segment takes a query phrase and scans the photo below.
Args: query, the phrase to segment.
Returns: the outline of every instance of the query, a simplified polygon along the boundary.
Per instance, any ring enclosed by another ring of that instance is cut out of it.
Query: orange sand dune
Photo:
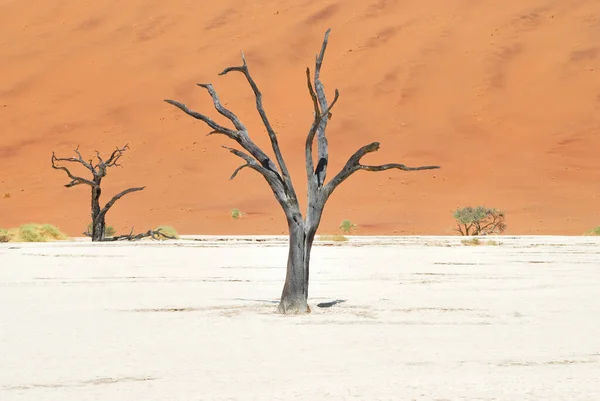
[[[228,138],[205,135],[209,129],[162,101],[169,97],[216,117],[206,93],[194,83],[213,83],[224,102],[245,121],[255,141],[271,150],[255,110],[251,91],[241,75],[216,76],[224,67],[240,64],[240,49],[245,52],[250,68],[265,95],[265,106],[275,127],[299,191],[304,194],[303,142],[312,118],[311,101],[305,86],[305,67],[312,66],[326,28],[333,28],[322,76],[329,94],[337,87],[342,95],[329,125],[331,176],[358,147],[378,139],[382,149],[364,160],[372,163],[441,164],[441,171],[358,173],[337,190],[328,205],[320,232],[334,232],[342,219],[350,219],[359,226],[358,234],[451,234],[454,224],[451,213],[457,207],[480,204],[506,210],[509,234],[578,234],[600,223],[600,2],[596,0],[423,0],[251,1],[227,0],[208,2],[143,0],[48,0],[41,2],[0,0],[0,226],[13,226],[30,221],[54,223],[71,235],[78,235],[89,221],[89,194],[86,187],[64,188],[67,176],[50,168],[51,151],[68,156],[77,145],[87,155],[128,143],[131,149],[122,160],[124,168],[111,171],[105,182],[106,195],[129,186],[148,185],[144,192],[127,195],[110,213],[108,221],[122,231],[133,225],[140,230],[167,223],[185,234],[284,233],[284,217],[263,179],[248,169],[232,181],[227,180],[240,161],[221,148]],[[247,215],[235,222],[228,213],[236,207]]]

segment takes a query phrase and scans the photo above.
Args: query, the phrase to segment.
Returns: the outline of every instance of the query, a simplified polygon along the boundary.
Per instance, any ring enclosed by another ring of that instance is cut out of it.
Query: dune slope
[[[108,221],[122,231],[134,225],[139,230],[167,223],[182,233],[284,233],[284,218],[262,177],[246,169],[233,181],[227,180],[240,161],[220,147],[230,143],[225,137],[205,136],[209,129],[161,100],[173,97],[220,120],[205,92],[194,84],[213,82],[225,104],[244,120],[256,142],[270,149],[253,102],[252,92],[240,75],[217,76],[224,67],[240,64],[240,50],[244,51],[253,75],[263,91],[265,104],[302,197],[304,193],[303,142],[312,118],[311,101],[305,86],[305,67],[312,66],[326,28],[333,28],[321,78],[330,94],[337,87],[342,95],[329,125],[331,175],[359,146],[378,140],[382,149],[364,160],[372,163],[441,164],[441,171],[358,173],[335,193],[327,207],[321,232],[334,232],[342,219],[355,221],[361,234],[450,234],[453,229],[452,209],[477,203],[506,210],[509,234],[578,234],[600,223],[600,64],[600,3],[593,0],[528,0],[493,2],[478,0],[279,1],[259,2],[224,0],[220,2],[80,0],[49,0],[36,4],[17,0],[0,2],[0,226],[13,226],[31,221],[50,222],[77,236],[89,221],[89,190],[83,187],[65,188],[67,176],[50,168],[51,151],[68,157],[77,145],[87,157],[96,149],[106,153],[127,142],[131,148],[118,168],[110,172],[104,183],[106,196],[129,186],[147,185],[145,190],[122,199],[110,212]],[[238,221],[230,218],[230,210],[237,207],[246,215]]]

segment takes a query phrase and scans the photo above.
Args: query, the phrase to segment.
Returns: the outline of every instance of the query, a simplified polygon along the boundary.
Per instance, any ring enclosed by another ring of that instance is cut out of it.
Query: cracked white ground
[[[91,245],[87,242],[0,245],[0,401],[85,400],[319,400],[600,400],[600,237],[499,237],[500,245],[463,246],[458,237],[355,238],[342,246],[317,246],[313,249],[309,302],[314,313],[304,316],[281,316],[274,313],[283,284],[287,251],[284,241],[270,239],[260,243],[244,241],[150,242]],[[316,307],[319,302],[346,300],[328,309]]]

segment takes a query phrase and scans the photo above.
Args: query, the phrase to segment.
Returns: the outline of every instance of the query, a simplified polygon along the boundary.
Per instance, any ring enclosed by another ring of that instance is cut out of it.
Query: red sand
[[[334,232],[344,218],[359,225],[358,234],[452,234],[452,209],[477,203],[506,210],[509,234],[580,234],[600,222],[600,4],[597,0],[533,0],[489,1],[468,0],[290,1],[248,2],[236,0],[208,2],[142,0],[48,0],[38,3],[15,0],[0,1],[0,226],[9,227],[28,222],[50,222],[72,235],[79,235],[90,219],[88,187],[63,188],[67,176],[50,168],[51,151],[67,157],[77,145],[88,156],[96,149],[106,153],[128,142],[131,149],[122,160],[124,168],[111,170],[104,183],[107,196],[128,186],[148,185],[145,191],[124,197],[109,213],[108,222],[123,231],[134,225],[138,231],[167,223],[185,234],[284,233],[284,217],[266,184],[254,171],[245,170],[233,181],[227,180],[240,161],[220,147],[230,140],[217,136],[205,137],[209,129],[166,103],[163,98],[174,98],[215,117],[208,95],[194,83],[213,82],[223,101],[247,123],[256,142],[269,146],[255,110],[251,91],[241,75],[216,76],[224,67],[240,64],[239,50],[244,50],[251,70],[265,96],[265,106],[275,127],[298,190],[304,198],[303,142],[312,118],[311,101],[305,86],[305,67],[312,66],[326,28],[333,28],[322,77],[330,95],[337,87],[342,95],[329,125],[330,177],[358,147],[377,139],[382,149],[364,160],[372,163],[441,164],[442,170],[410,173],[395,171],[380,173],[359,172],[338,189],[327,206],[320,233]],[[237,222],[229,217],[233,207],[247,214]]]

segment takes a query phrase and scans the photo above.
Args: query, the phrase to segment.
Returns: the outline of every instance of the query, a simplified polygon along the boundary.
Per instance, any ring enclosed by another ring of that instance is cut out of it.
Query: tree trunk
[[[310,309],[307,302],[310,266],[310,257],[312,246],[321,217],[324,204],[324,202],[315,205],[311,200],[307,220],[295,219],[288,219],[289,237],[289,249],[286,278],[278,310],[284,314],[296,314],[309,313]]]
[[[98,184],[98,187],[92,187],[92,198],[91,202],[92,216],[92,230],[91,237],[93,242],[100,241],[104,240],[105,236],[105,215],[101,213],[100,202],[100,198],[101,190]]]
[[[308,280],[310,253],[314,236],[308,236],[305,230],[305,224],[301,221],[289,221],[289,249],[286,278],[279,306],[279,312],[286,314],[298,314],[311,312],[307,303],[308,295]]]

